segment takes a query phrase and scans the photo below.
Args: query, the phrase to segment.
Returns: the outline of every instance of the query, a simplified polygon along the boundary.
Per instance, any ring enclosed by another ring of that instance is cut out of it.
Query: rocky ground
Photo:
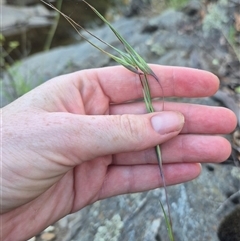
[[[224,164],[206,164],[200,177],[191,182],[170,187],[168,191],[173,218],[173,228],[177,241],[186,241],[190,240],[199,241],[206,240],[217,241],[217,229],[224,216],[240,204],[240,99],[240,67],[239,62],[240,24],[239,5],[238,1],[193,1],[180,10],[169,9],[159,14],[150,15],[148,11],[144,14],[134,10],[133,5],[126,17],[118,18],[114,23],[115,27],[148,62],[165,65],[183,66],[207,70],[212,72],[220,78],[221,84],[220,90],[212,98],[192,99],[174,99],[174,101],[185,101],[209,105],[224,106],[233,110],[238,118],[238,127],[232,135],[227,136],[232,144],[232,155]],[[47,230],[48,240],[66,241],[75,240],[87,241],[112,240],[120,241],[139,240],[149,241],[156,240],[161,241],[168,240],[162,213],[159,206],[159,198],[164,199],[164,194],[162,188],[144,193],[125,195],[98,202],[74,214],[67,216],[55,224],[53,229]],[[51,78],[58,75],[82,69],[108,66],[116,64],[110,59],[94,49],[86,43],[82,43],[56,48],[48,52],[36,54],[25,59],[10,69],[11,77],[5,73],[3,80],[3,86],[2,107],[21,94],[22,83],[30,89]],[[118,48],[123,48],[105,26],[92,31],[98,36]],[[39,234],[35,239],[44,240],[43,234]]]

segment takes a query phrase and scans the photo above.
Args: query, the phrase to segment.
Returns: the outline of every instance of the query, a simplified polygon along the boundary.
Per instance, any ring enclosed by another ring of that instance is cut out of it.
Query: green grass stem
[[[59,21],[61,15],[58,10],[57,13],[55,17],[54,22],[51,28],[47,37],[47,39],[44,45],[44,48],[43,48],[45,51],[50,49],[54,35],[55,35],[56,31]],[[57,9],[61,10],[63,0],[57,0]]]
[[[134,73],[138,75],[141,83],[143,92],[143,96],[147,112],[151,113],[155,111],[152,102],[151,94],[149,85],[148,76],[152,76],[159,84],[162,90],[163,104],[164,102],[164,96],[163,89],[159,80],[157,76],[145,61],[131,46],[117,31],[97,10],[84,0],[81,0],[89,6],[104,23],[108,25],[111,30],[122,44],[125,50],[125,52],[122,51],[107,43],[90,32],[75,22],[69,17],[63,13],[51,4],[41,0],[42,2],[51,7],[64,17],[73,27],[82,38],[94,47],[102,52],[107,55],[115,61],[129,70]],[[169,202],[168,197],[166,184],[164,175],[163,170],[162,158],[161,153],[161,149],[158,144],[155,148],[157,159],[165,193],[167,205],[168,212],[168,216],[167,216],[162,204],[160,201],[168,231],[170,240],[172,241],[174,240],[172,230],[172,223],[171,219]],[[103,43],[114,50],[118,55],[118,57],[106,51],[95,44],[82,34],[79,29],[83,30],[99,41]]]

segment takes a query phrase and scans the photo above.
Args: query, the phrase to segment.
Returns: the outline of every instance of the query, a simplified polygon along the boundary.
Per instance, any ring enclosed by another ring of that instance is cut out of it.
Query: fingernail
[[[181,113],[168,111],[165,111],[156,115],[151,118],[151,122],[154,130],[160,134],[164,135],[165,134],[169,134],[167,133],[178,131],[182,129],[184,122],[184,117]]]

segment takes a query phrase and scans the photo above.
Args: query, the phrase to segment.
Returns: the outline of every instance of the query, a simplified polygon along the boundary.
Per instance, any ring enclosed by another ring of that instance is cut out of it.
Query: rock
[[[28,5],[31,4],[35,4],[39,3],[39,0],[6,0],[7,4],[22,6]]]
[[[50,226],[46,228],[43,232],[52,232],[56,229],[55,228],[54,226]]]
[[[38,5],[31,7],[18,7],[7,5],[5,5],[1,6],[2,10],[2,15],[1,30],[2,34],[6,37],[10,35],[22,33],[27,30],[32,28],[36,28],[45,26],[49,26],[53,23],[47,18],[52,16],[52,13],[47,10],[42,4],[38,4]]]
[[[149,25],[156,26],[161,30],[171,30],[173,31],[179,29],[179,27],[187,21],[187,17],[184,13],[176,11],[172,9],[170,9],[165,11],[160,15],[155,17],[154,17],[149,21]]]
[[[36,241],[36,237],[32,237],[31,239],[27,240],[28,241]]]
[[[201,1],[195,0],[191,0],[191,2],[190,0],[182,10],[183,12],[189,16],[192,16],[201,15],[203,10],[203,3],[202,5]]]
[[[121,231],[123,227],[123,223],[119,214],[115,214],[112,218],[111,220],[105,220],[105,222],[103,226],[99,226],[97,230],[97,232],[94,238],[94,241],[117,241],[118,239],[121,235]]]
[[[226,58],[228,56],[225,48],[213,48],[207,39],[199,38],[198,34],[186,31],[184,26],[192,20],[188,16],[174,10],[167,10],[157,17],[148,18],[144,17],[124,18],[119,19],[112,24],[146,60],[157,64],[181,66],[197,68],[209,70],[216,74],[224,73],[227,67]],[[77,44],[64,47],[59,47],[47,52],[32,55],[10,69],[11,77],[4,75],[3,87],[4,97],[3,95],[1,106],[3,106],[24,93],[24,91],[33,88],[47,80],[58,75],[65,74],[74,71],[83,69],[100,67],[112,65],[116,65],[116,63],[108,57],[85,42],[81,42]],[[94,34],[115,47],[124,50],[121,44],[111,32],[108,27],[104,26],[95,30],[91,30]],[[111,51],[109,47],[102,44],[98,43],[105,51]],[[97,43],[92,37],[88,38]],[[213,55],[217,59],[214,63]],[[215,44],[217,46],[217,40]]]
[[[131,0],[128,8],[125,14],[126,17],[132,17],[138,15],[142,12],[143,12],[145,8],[149,8],[151,4],[151,0]]]
[[[55,239],[56,238],[56,234],[47,232],[45,232],[40,235],[42,236],[40,236],[43,241],[51,241]]]
[[[224,218],[218,230],[218,236],[220,240],[221,241],[239,241],[240,239],[240,206],[238,206],[228,215]]]

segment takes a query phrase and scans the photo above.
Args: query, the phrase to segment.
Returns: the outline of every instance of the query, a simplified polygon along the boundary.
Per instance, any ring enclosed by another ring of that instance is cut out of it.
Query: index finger
[[[160,97],[163,95],[166,97],[174,96],[179,97],[204,97],[213,95],[218,90],[219,84],[218,78],[213,74],[206,71],[182,67],[178,67],[154,65],[150,65],[150,66],[159,79],[160,85],[153,77],[149,76],[149,84],[152,96],[153,97]],[[137,74],[133,73],[121,66],[116,66],[112,67],[109,67],[97,69],[86,70],[85,74],[89,80],[94,80],[98,81],[103,91],[109,98],[111,103],[120,103],[141,98],[143,97],[141,83]]]

